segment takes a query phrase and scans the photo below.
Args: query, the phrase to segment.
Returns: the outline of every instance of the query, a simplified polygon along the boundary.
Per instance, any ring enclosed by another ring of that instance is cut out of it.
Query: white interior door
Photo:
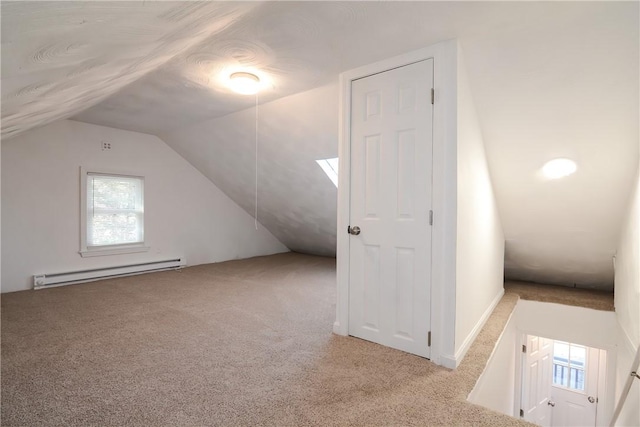
[[[351,180],[350,221],[349,334],[361,338],[425,357],[429,357],[428,335],[430,326],[431,227],[429,219],[432,195],[432,115],[431,92],[433,85],[433,60],[429,59],[357,80],[352,83],[351,120]]]
[[[551,425],[551,406],[549,400],[552,376],[552,364],[553,344],[552,340],[531,335],[527,335],[526,340],[526,349],[524,357],[522,403],[523,415],[524,419],[538,425],[547,427]]]
[[[553,405],[552,416],[552,426],[575,426],[584,427],[596,425],[596,412],[597,408],[599,355],[598,349],[561,342],[556,342],[556,347],[560,347],[560,351],[556,350],[554,358],[553,375],[553,383],[551,389],[551,401]],[[565,346],[567,348],[566,357],[564,350]]]
[[[596,425],[600,361],[600,350],[566,342],[553,340],[535,336],[526,335],[526,350],[523,358],[521,412],[524,419],[541,426],[561,427],[574,426],[586,427]]]

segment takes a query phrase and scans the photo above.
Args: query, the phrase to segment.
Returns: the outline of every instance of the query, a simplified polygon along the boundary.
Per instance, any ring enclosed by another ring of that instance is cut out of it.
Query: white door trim
[[[456,135],[457,93],[456,87],[457,75],[457,42],[452,40],[342,73],[340,77],[339,158],[339,171],[337,234],[337,294],[336,319],[333,329],[335,334],[348,335],[349,303],[349,240],[346,229],[349,224],[350,188],[350,131],[351,81],[430,58],[434,59],[434,74],[435,102],[433,112],[433,201],[434,221],[432,232],[431,307],[431,329],[432,333],[431,360],[435,363],[455,368],[455,311],[456,209],[457,169]]]

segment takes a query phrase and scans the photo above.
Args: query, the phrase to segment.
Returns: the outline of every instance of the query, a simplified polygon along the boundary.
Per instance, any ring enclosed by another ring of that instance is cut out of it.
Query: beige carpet
[[[612,292],[575,288],[544,284],[539,284],[524,282],[510,281],[505,284],[505,292],[510,292],[518,294],[523,299],[544,302],[550,302],[574,306],[579,306],[606,311],[614,311],[614,297]]]
[[[28,426],[59,425],[273,425],[282,426],[319,425],[526,425],[521,421],[472,405],[465,400],[482,370],[519,295],[510,292],[505,295],[458,370],[450,371],[417,357],[354,338],[338,337],[331,333],[335,309],[335,260],[292,253],[188,268],[180,272],[165,272],[38,291],[21,292],[2,295],[2,424]]]

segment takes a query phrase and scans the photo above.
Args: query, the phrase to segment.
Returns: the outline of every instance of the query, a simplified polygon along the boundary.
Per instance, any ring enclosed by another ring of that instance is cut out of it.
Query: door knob
[[[591,396],[590,397],[589,395],[588,400],[590,403],[594,403],[595,402],[595,398]]]
[[[549,399],[548,404],[549,406],[554,407],[555,407],[555,402],[554,402],[550,400]]]
[[[354,227],[348,226],[348,230],[347,230],[349,234],[355,235],[359,235],[361,231],[360,228],[361,227],[355,226]]]

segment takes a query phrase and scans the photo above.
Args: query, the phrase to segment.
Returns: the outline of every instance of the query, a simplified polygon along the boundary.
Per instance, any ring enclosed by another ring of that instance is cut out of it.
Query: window
[[[80,252],[82,256],[108,255],[109,254],[139,252],[149,250],[144,245],[144,181],[142,177],[91,172],[83,171],[82,176],[83,211],[82,216],[82,246]]]
[[[579,391],[585,391],[585,386],[586,347],[559,341],[555,341],[553,355],[553,385]]]
[[[338,187],[338,170],[339,158],[330,158],[326,159],[316,160],[316,161],[320,166],[328,177],[329,177],[336,187]]]

